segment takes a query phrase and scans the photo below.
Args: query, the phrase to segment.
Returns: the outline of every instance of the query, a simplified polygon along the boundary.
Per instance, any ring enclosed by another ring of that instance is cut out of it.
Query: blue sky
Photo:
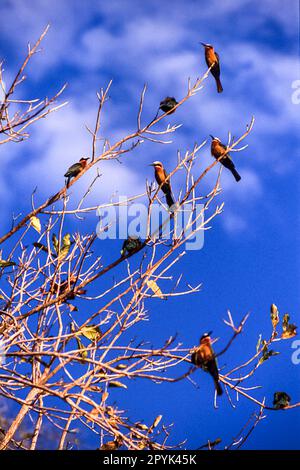
[[[0,147],[0,188],[1,232],[10,226],[10,214],[29,210],[31,191],[38,185],[37,199],[41,200],[62,186],[64,170],[82,155],[90,154],[91,142],[84,125],[93,125],[96,111],[96,91],[114,79],[100,134],[114,140],[135,128],[139,94],[144,84],[148,84],[145,106],[145,117],[151,118],[156,111],[159,101],[167,95],[181,99],[186,92],[188,76],[194,79],[204,73],[206,67],[199,41],[212,43],[221,56],[224,93],[218,96],[213,80],[208,79],[204,89],[169,118],[170,122],[183,124],[170,146],[145,144],[126,157],[122,165],[112,161],[101,166],[102,179],[88,201],[92,204],[103,203],[117,191],[122,195],[144,192],[146,178],[152,178],[147,163],[161,159],[169,169],[175,165],[177,148],[184,151],[213,134],[226,141],[229,130],[236,136],[243,133],[252,116],[256,119],[253,131],[247,140],[249,146],[244,152],[233,155],[242,180],[237,186],[230,174],[222,173],[224,214],[214,221],[212,229],[207,233],[203,250],[187,255],[173,274],[184,272],[186,281],[194,285],[203,281],[203,290],[198,296],[168,300],[168,306],[154,300],[151,306],[151,321],[139,333],[156,342],[177,332],[184,343],[193,346],[203,331],[212,329],[223,345],[231,334],[224,329],[223,319],[228,308],[238,320],[249,310],[251,315],[246,333],[220,361],[220,366],[233,365],[253,353],[259,333],[270,334],[269,305],[275,302],[282,313],[288,311],[299,325],[298,213],[299,190],[299,105],[292,103],[292,83],[299,78],[299,31],[298,2],[273,0],[205,1],[92,1],[63,0],[59,2],[4,0],[1,4],[0,56],[6,59],[7,82],[22,59],[28,41],[34,42],[49,21],[51,28],[43,44],[43,51],[33,59],[23,91],[29,97],[52,95],[65,81],[69,84],[65,94],[69,105],[31,129],[31,139],[21,144],[11,144]],[[172,385],[147,385],[141,382],[133,383],[131,392],[116,391],[116,398],[135,416],[152,418],[161,413],[167,422],[174,422],[174,443],[187,437],[190,448],[199,445],[208,438],[222,437],[224,444],[238,432],[255,408],[243,399],[235,410],[224,399],[214,411],[210,378],[199,372],[197,378],[202,390],[196,390],[189,382]],[[279,344],[281,353],[259,369],[254,383],[264,385],[257,395],[271,403],[274,390],[283,389],[291,395],[294,402],[300,401],[299,368],[291,363],[291,342]],[[299,448],[300,410],[286,412],[270,413],[246,444],[246,448]],[[97,218],[81,225],[73,220],[70,224],[86,232],[94,229]],[[199,165],[199,171],[212,162],[208,144]],[[76,186],[79,196],[92,177],[89,173]],[[116,244],[106,244],[106,261],[114,258]],[[212,184],[217,173],[216,167],[203,185],[203,192]],[[173,181],[175,193],[179,191],[182,181],[179,174]]]

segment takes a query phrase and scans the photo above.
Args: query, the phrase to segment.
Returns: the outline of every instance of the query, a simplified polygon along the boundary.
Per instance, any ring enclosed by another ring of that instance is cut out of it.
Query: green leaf
[[[86,326],[81,328],[78,333],[81,335],[82,335],[91,341],[98,341],[101,337],[102,334],[99,327],[94,325],[89,325],[91,326]]]
[[[58,255],[59,260],[61,260],[65,258],[68,254],[71,246],[71,243],[70,234],[67,234],[63,237],[62,242],[62,246],[59,252],[59,257]]]
[[[258,364],[259,365],[260,365],[271,357],[280,354],[280,353],[271,349],[272,350],[269,350],[266,342],[267,341],[263,341],[264,347],[263,345],[262,357],[259,359]]]
[[[52,239],[53,247],[54,247],[56,254],[58,254],[59,244],[58,240],[55,234],[53,232]]]
[[[282,409],[290,405],[291,398],[290,397],[286,392],[275,392],[274,395],[273,404],[276,409]]]
[[[84,363],[85,363],[85,359],[88,357],[88,353],[85,348],[83,344],[77,336],[76,339],[78,346],[78,350],[80,351],[80,355],[82,359],[81,362]]]

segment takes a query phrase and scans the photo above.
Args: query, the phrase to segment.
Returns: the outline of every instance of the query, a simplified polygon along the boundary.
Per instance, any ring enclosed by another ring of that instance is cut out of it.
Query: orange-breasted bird
[[[212,66],[211,70],[211,73],[215,79],[218,93],[222,93],[223,89],[220,79],[220,65],[219,56],[217,52],[215,52],[214,48],[212,45],[203,43],[201,41],[201,43],[205,49],[205,58],[207,66],[210,67]]]
[[[200,367],[205,371],[209,373],[213,378],[217,395],[222,395],[223,391],[219,381],[219,374],[218,370],[217,361],[211,344],[211,340],[210,336],[212,332],[204,334],[200,339],[200,344],[194,351],[191,356],[191,362],[198,367]]]
[[[87,165],[87,161],[89,160],[89,157],[85,158],[86,157],[82,157],[79,161],[79,162],[72,165],[69,168],[65,174],[64,177],[67,178],[66,186],[68,187],[72,178],[76,177]]]
[[[175,112],[176,109],[174,109],[175,107],[178,103],[174,97],[170,97],[168,95],[165,99],[160,102],[160,104],[159,109],[160,109],[165,113],[171,114]]]
[[[171,186],[170,179],[167,180],[168,175],[165,170],[162,163],[158,161],[156,161],[149,165],[153,166],[155,171],[155,178],[159,186],[161,186],[161,190],[162,190],[166,197],[166,201],[169,207],[170,207],[175,204],[174,203]]]
[[[225,153],[227,149],[226,145],[222,144],[222,143],[219,138],[209,135],[212,139],[211,146],[211,152],[212,156],[218,159]],[[241,180],[241,177],[235,168],[235,166],[229,154],[228,153],[224,155],[224,156],[220,161],[220,162],[225,168],[229,169],[237,182]]]

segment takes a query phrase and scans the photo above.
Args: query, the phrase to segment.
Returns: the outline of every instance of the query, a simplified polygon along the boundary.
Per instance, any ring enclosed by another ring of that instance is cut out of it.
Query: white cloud
[[[32,139],[35,155],[28,163],[25,161],[15,177],[15,184],[20,185],[22,181],[27,181],[31,190],[38,186],[40,196],[48,197],[50,192],[57,191],[64,183],[64,174],[69,166],[78,160],[82,155],[91,155],[91,137],[83,123],[91,121],[94,117],[90,109],[79,109],[74,106],[70,105],[54,116],[42,122],[35,131]],[[97,183],[89,201],[96,203],[103,198],[109,199],[117,190],[122,195],[132,195],[144,191],[144,186],[139,180],[138,176],[128,167],[115,161],[99,163],[99,170],[102,176]],[[71,191],[81,196],[96,174],[94,170],[83,177]]]
[[[229,235],[233,235],[237,236],[238,235],[242,232],[246,231],[248,227],[248,224],[246,219],[245,214],[236,214],[229,211],[227,211],[222,219],[222,221],[224,228]]]

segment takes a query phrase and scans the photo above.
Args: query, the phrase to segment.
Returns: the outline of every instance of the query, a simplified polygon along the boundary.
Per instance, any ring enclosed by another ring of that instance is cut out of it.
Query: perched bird
[[[204,334],[200,339],[200,344],[191,355],[191,362],[198,367],[200,367],[205,371],[209,373],[213,378],[217,395],[222,395],[223,391],[220,384],[219,379],[219,374],[218,370],[217,361],[213,349],[211,345],[211,340],[210,336],[211,332]]]
[[[139,237],[135,236],[127,236],[129,237],[125,240],[124,240],[121,252],[121,256],[126,256],[127,254],[131,254],[141,248],[142,244],[142,242]]]
[[[89,157],[86,158],[82,157],[79,161],[79,162],[72,165],[69,168],[65,174],[64,177],[67,178],[66,186],[68,187],[72,178],[76,177],[87,165],[87,161],[89,160]]]
[[[220,139],[211,135],[209,136],[212,138],[211,147],[211,152],[212,156],[218,159],[226,152],[227,148],[224,144],[221,143]],[[236,172],[235,166],[229,154],[227,153],[220,161],[220,162],[225,168],[229,169],[237,182],[241,180],[241,177],[237,171]]]
[[[171,114],[175,112],[176,109],[174,109],[175,107],[178,103],[174,97],[169,97],[169,96],[160,102],[159,110],[160,109],[165,113]]]
[[[74,285],[76,281],[76,277],[75,275],[71,275],[69,280],[67,279],[63,281],[62,281],[60,285],[55,282],[52,286],[50,290],[51,293],[60,295],[64,293],[68,290],[70,290],[69,294],[67,295],[66,300],[71,300],[75,299],[75,294],[73,290],[72,290]],[[86,293],[86,289],[78,289],[76,295],[85,295]]]
[[[274,397],[273,404],[276,409],[283,409],[290,405],[291,399],[291,397],[285,392],[278,391],[280,392],[274,392]]]
[[[223,89],[220,79],[220,66],[219,55],[214,51],[214,47],[212,45],[203,43],[201,41],[201,43],[205,49],[205,58],[207,66],[210,67],[212,66],[211,70],[211,73],[215,79],[217,85],[217,89],[218,93],[222,93]]]
[[[169,207],[170,207],[175,204],[174,203],[174,199],[173,199],[171,186],[170,179],[166,180],[168,176],[164,168],[162,163],[158,161],[156,161],[149,165],[153,166],[155,171],[155,178],[159,186],[161,186],[161,190],[162,190],[166,197],[166,201]]]

